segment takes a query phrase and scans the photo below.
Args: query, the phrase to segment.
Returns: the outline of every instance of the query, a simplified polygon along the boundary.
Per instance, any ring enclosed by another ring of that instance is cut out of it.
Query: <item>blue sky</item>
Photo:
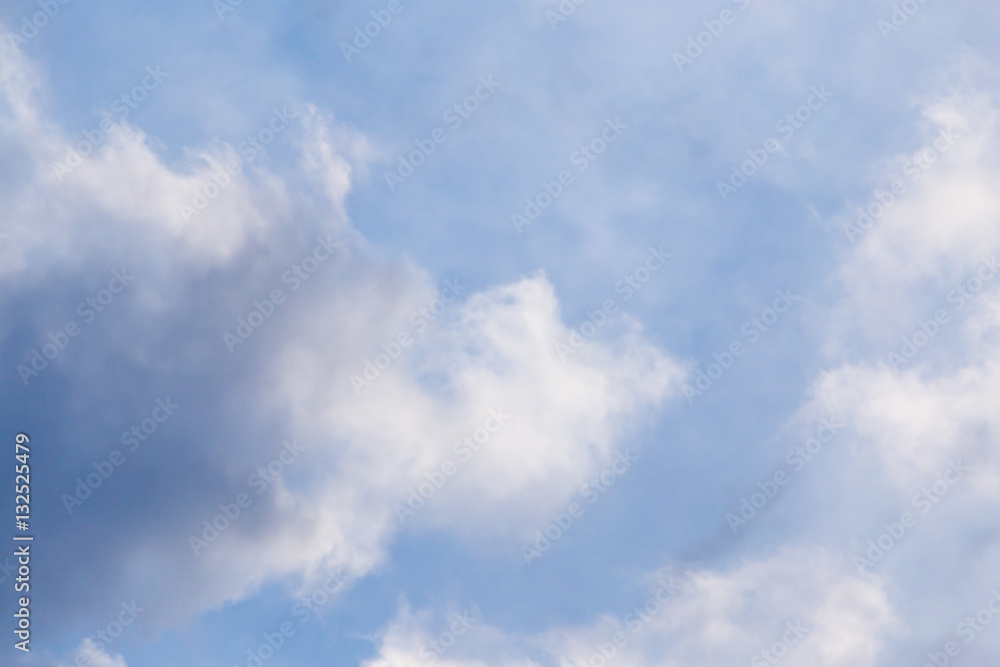
[[[27,432],[33,443],[32,653],[3,645],[3,665],[359,665],[363,667],[654,665],[923,665],[934,659],[986,665],[1000,653],[992,603],[1000,611],[997,528],[1000,361],[998,103],[994,3],[722,1],[711,3],[581,1],[303,3],[206,0],[159,5],[10,0],[0,10],[0,327],[4,439]],[[132,619],[113,642],[100,638],[119,618]]]

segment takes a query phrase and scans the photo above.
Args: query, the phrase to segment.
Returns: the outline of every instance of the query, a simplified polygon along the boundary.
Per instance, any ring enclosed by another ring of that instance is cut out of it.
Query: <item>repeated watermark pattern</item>
[[[919,522],[920,516],[928,514],[950,491],[956,485],[970,473],[972,469],[962,463],[961,458],[950,462],[939,478],[926,485],[912,497],[911,502],[914,508],[919,510],[919,514],[909,511],[902,512],[897,522],[883,524],[884,531],[877,537],[867,541],[864,555],[855,555],[854,561],[859,573],[863,574],[873,568],[896,546],[900,543]]]
[[[521,234],[525,227],[529,226],[565,192],[566,188],[576,182],[572,169],[564,169],[559,171],[554,179],[541,181],[539,191],[536,195],[527,197],[520,212],[511,214],[511,221],[516,231]],[[579,146],[568,158],[571,167],[575,168],[577,173],[583,173],[603,154],[607,151],[609,146],[617,141],[629,126],[616,117],[615,119],[607,118],[603,129],[589,141]]]
[[[747,158],[738,166],[732,165],[730,177],[725,181],[720,180],[715,184],[721,199],[724,203],[740,189],[768,162],[771,155],[779,152],[782,147],[781,141],[789,141],[826,103],[833,94],[823,85],[810,88],[810,93],[803,104],[787,114],[775,123],[775,130],[781,133],[781,140],[771,137],[764,139],[762,145],[746,150]]]
[[[80,335],[83,329],[77,320],[73,319],[68,321],[55,332],[49,332],[44,343],[30,351],[28,362],[17,365],[17,370],[23,384],[27,387],[33,378],[37,377],[70,346],[73,339]],[[76,312],[80,317],[84,326],[91,324],[119,297],[132,283],[136,276],[129,273],[127,267],[113,271],[106,287],[89,296],[77,306]]]

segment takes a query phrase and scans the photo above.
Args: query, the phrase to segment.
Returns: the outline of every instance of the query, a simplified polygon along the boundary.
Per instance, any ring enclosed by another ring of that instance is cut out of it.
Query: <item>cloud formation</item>
[[[160,531],[151,532],[145,519],[121,509],[119,530],[102,545],[81,545],[85,556],[67,578],[89,577],[94,559],[107,556],[128,576],[102,579],[113,590],[145,600],[152,617],[181,618],[245,596],[269,581],[307,577],[326,568],[342,567],[360,577],[386,557],[386,546],[403,523],[394,508],[448,459],[459,467],[420,517],[443,526],[479,525],[514,533],[524,517],[538,517],[562,504],[589,473],[596,472],[642,416],[675,396],[684,372],[680,364],[645,340],[638,324],[623,318],[619,338],[593,343],[564,362],[555,347],[568,336],[554,288],[542,273],[476,292],[456,278],[440,298],[427,273],[408,261],[381,261],[347,219],[345,202],[355,168],[364,169],[370,149],[364,138],[305,104],[274,143],[291,172],[281,173],[225,143],[187,152],[181,164],[169,164],[148,135],[124,122],[115,123],[105,140],[66,175],[52,172],[67,142],[34,98],[42,85],[20,53],[6,53],[2,59],[7,135],[22,139],[34,179],[10,203],[16,222],[3,277],[18,299],[46,290],[57,277],[89,287],[123,264],[128,290],[114,283],[115,301],[76,310],[65,301],[33,306],[20,318],[20,330],[44,349],[49,323],[83,318],[71,344],[41,370],[8,338],[8,350],[30,373],[21,376],[28,392],[57,384],[80,388],[98,368],[109,374],[111,395],[138,392],[145,403],[165,395],[177,410],[124,471],[93,495],[112,498],[125,484],[143,486],[149,495],[141,504],[162,502]],[[79,496],[88,454],[107,456],[107,437],[88,442],[59,471],[64,497]],[[62,529],[82,541],[97,512],[97,500],[67,504]],[[301,464],[279,445],[286,437],[302,448]],[[92,429],[93,414],[85,411],[71,428]],[[485,423],[491,431],[488,447],[478,440]],[[152,581],[138,574],[151,568],[161,575]],[[242,378],[235,386],[217,379],[227,375]],[[168,486],[151,483],[166,473]]]

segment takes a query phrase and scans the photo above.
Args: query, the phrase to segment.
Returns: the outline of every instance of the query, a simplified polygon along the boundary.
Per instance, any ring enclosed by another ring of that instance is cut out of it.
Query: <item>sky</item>
[[[1000,657],[1000,263],[1000,46],[996,41],[1000,5],[985,0],[629,2],[582,0],[308,2],[208,0],[128,4],[78,0],[7,0],[0,8],[0,385],[5,507],[14,508],[18,433],[30,447],[30,590],[16,592],[19,541],[0,551],[5,666],[188,667],[668,667],[692,665],[905,667],[994,664]],[[30,594],[30,642],[19,648],[15,613]]]

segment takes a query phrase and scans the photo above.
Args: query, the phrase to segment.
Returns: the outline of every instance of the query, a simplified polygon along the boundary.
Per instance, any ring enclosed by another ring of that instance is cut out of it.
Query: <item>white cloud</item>
[[[962,79],[961,83],[945,83],[949,92],[921,101],[924,144],[903,155],[896,155],[878,168],[877,187],[866,201],[855,202],[839,221],[855,245],[837,277],[848,293],[834,319],[837,328],[883,336],[926,315],[927,294],[937,294],[941,303],[948,292],[1000,248],[1000,227],[995,223],[1000,215],[1000,163],[995,156],[998,146],[996,101],[985,93],[993,76],[983,72],[981,63],[966,58],[956,65],[953,75]],[[838,340],[836,332],[829,343],[842,351],[849,341]],[[868,209],[868,219],[862,218],[858,208]],[[893,194],[894,182],[901,187]]]
[[[74,652],[71,659],[68,662],[60,663],[60,667],[70,667],[81,664],[90,667],[128,667],[126,660],[120,655],[112,655],[106,652],[92,640],[88,638],[82,641],[80,645]]]
[[[455,648],[444,656],[444,662],[453,666],[528,664],[557,664],[563,667],[612,664],[627,667],[749,664],[757,654],[783,642],[781,664],[790,666],[831,667],[847,664],[865,666],[880,664],[880,650],[903,629],[896,613],[891,607],[883,583],[874,577],[857,575],[832,554],[814,550],[785,550],[766,560],[748,561],[729,571],[692,570],[675,580],[667,569],[648,577],[663,582],[660,588],[676,585],[680,592],[663,604],[656,604],[654,591],[620,619],[607,616],[589,625],[555,628],[529,636],[518,636],[488,625],[488,620],[455,643]],[[428,621],[450,616],[425,612],[413,614],[405,604],[381,636],[381,651],[366,667],[406,667],[425,663],[426,648],[442,630]]]
[[[683,373],[678,364],[644,341],[636,329],[622,337],[619,350],[593,342],[563,363],[556,351],[556,342],[565,342],[570,332],[560,320],[555,292],[542,274],[471,296],[466,304],[457,306],[445,323],[433,327],[416,350],[404,350],[401,359],[357,398],[346,373],[362,373],[363,359],[332,373],[308,373],[333,355],[332,344],[307,351],[299,347],[277,361],[285,395],[293,397],[299,429],[315,429],[350,444],[353,459],[373,462],[383,470],[373,477],[395,493],[448,458],[455,458],[453,443],[483,424],[492,410],[502,408],[511,418],[454,479],[460,493],[453,497],[453,512],[468,512],[480,518],[505,504],[551,506],[599,463],[609,459],[613,448],[636,414],[675,394]],[[387,341],[398,331],[410,330],[400,307],[398,316],[383,324]],[[342,319],[339,313],[313,318],[309,332],[324,331]]]
[[[881,458],[891,483],[907,489],[940,467],[948,457],[971,452],[997,434],[996,400],[998,395],[1000,348],[997,343],[1000,276],[991,267],[1000,247],[1000,162],[995,158],[1000,142],[997,132],[997,103],[965,79],[983,82],[982,64],[966,60],[953,73],[964,84],[924,105],[927,142],[918,152],[931,156],[939,132],[954,131],[954,144],[913,181],[903,174],[909,156],[897,157],[886,171],[886,182],[897,177],[908,188],[862,236],[838,274],[846,295],[831,313],[830,348],[858,356],[857,332],[873,339],[874,353],[864,360],[836,365],[816,379],[808,414],[838,414],[851,423],[859,439],[855,452],[871,451]],[[943,323],[934,324],[935,313],[944,313]]]
[[[92,349],[88,360],[60,359],[61,371],[72,374],[122,354],[162,383],[183,367],[197,373],[238,364],[246,380],[224,392],[257,411],[247,419],[275,420],[310,448],[311,462],[286,478],[192,564],[187,534],[198,532],[199,518],[183,534],[157,535],[168,544],[155,552],[121,537],[122,559],[161,572],[194,568],[165,587],[150,581],[120,581],[119,586],[139,586],[152,611],[189,603],[196,611],[247,595],[268,580],[341,565],[358,577],[377,565],[398,525],[393,507],[423,475],[455,455],[452,442],[482,426],[493,410],[511,415],[481,453],[464,465],[424,513],[428,519],[460,529],[472,522],[507,536],[522,528],[519,518],[538,516],[562,504],[587,475],[608,461],[625,436],[641,428],[643,417],[676,393],[683,375],[680,365],[645,340],[638,325],[623,317],[620,339],[606,342],[593,341],[563,363],[554,347],[569,338],[552,285],[540,274],[474,293],[466,292],[424,332],[409,316],[436,298],[428,275],[407,263],[382,263],[366,252],[366,241],[350,227],[344,207],[355,164],[363,168],[372,151],[364,137],[325,118],[313,107],[303,107],[300,128],[286,130],[299,150],[298,163],[279,173],[257,162],[242,169],[200,215],[182,215],[179,207],[240,152],[225,144],[189,153],[182,167],[167,165],[142,131],[122,122],[72,173],[56,177],[51,164],[65,155],[65,133],[36,120],[45,114],[36,107],[21,106],[4,119],[8,131],[37,126],[38,143],[27,142],[35,174],[27,193],[9,204],[18,222],[0,277],[11,285],[43,284],[55,271],[89,273],[95,256],[128,263],[139,274],[131,309],[121,308],[118,331],[138,326],[145,334]],[[170,455],[208,465],[209,473],[232,481],[233,494],[222,488],[186,496],[185,516],[212,518],[219,503],[246,489],[239,476],[269,444],[222,437],[178,447]],[[205,312],[231,330],[237,311],[277,286],[285,289],[289,303],[251,340],[230,354],[221,342],[223,328],[186,342],[184,352],[174,357],[171,329],[205,328]],[[347,243],[298,293],[278,278],[321,235],[332,233]],[[404,330],[415,343],[359,397],[348,377],[363,373],[364,361]],[[17,54],[0,58],[6,98],[22,101],[35,76]],[[223,421],[200,426],[222,433],[236,431],[240,425]]]
[[[553,635],[567,665],[590,660],[601,650],[598,644],[613,642],[614,631],[623,630],[626,642],[616,660],[625,665],[747,664],[760,651],[771,648],[777,642],[787,641],[788,653],[781,663],[791,666],[875,665],[882,643],[898,629],[898,621],[880,582],[845,570],[843,563],[835,555],[816,550],[784,550],[766,560],[747,561],[733,570],[720,572],[705,570],[688,572],[683,578],[680,594],[659,611],[648,615],[649,620],[635,631],[610,619],[583,632],[574,630]]]
[[[953,147],[898,199],[855,247],[838,275],[846,294],[831,312],[828,349],[837,361],[814,381],[807,404],[796,418],[833,414],[850,426],[842,441],[851,461],[845,468],[830,467],[812,502],[811,534],[841,539],[844,558],[856,557],[906,511],[913,514],[918,522],[874,568],[893,590],[912,630],[908,640],[917,646],[933,637],[945,637],[1000,577],[995,561],[995,530],[985,516],[993,515],[1000,489],[1000,418],[996,409],[1000,394],[1000,275],[980,268],[1000,249],[1000,164],[995,157],[1000,141],[996,133],[997,104],[964,79],[982,80],[982,73],[967,62],[956,74],[966,85],[925,105],[929,146],[940,129],[954,128],[958,136]],[[955,462],[970,469],[955,486],[939,481]],[[924,510],[913,497],[929,489],[945,494]],[[937,329],[929,324],[939,310],[948,317]],[[968,294],[959,297],[958,284],[965,284]],[[969,564],[957,571],[950,563]]]
[[[268,409],[291,413],[291,429],[303,441],[319,444],[324,450],[312,453],[329,464],[314,472],[316,481],[308,493],[279,486],[267,535],[221,541],[205,555],[220,578],[250,583],[274,574],[314,569],[320,562],[361,575],[381,560],[386,543],[401,523],[394,507],[406,505],[409,489],[417,487],[450,460],[454,476],[439,474],[444,483],[408,523],[418,526],[428,521],[453,529],[471,528],[508,537],[516,559],[516,533],[564,504],[586,478],[608,462],[639,416],[677,393],[684,374],[680,366],[644,340],[635,328],[620,339],[617,349],[593,341],[564,364],[554,346],[570,333],[560,320],[554,290],[542,275],[476,294],[433,327],[410,348],[402,348],[399,359],[358,397],[348,375],[362,372],[364,354],[372,355],[372,330],[390,340],[407,325],[403,303],[412,290],[422,295],[407,307],[426,299],[431,289],[414,275],[415,289],[367,291],[364,303],[355,295],[341,297],[314,310],[297,324],[297,335],[283,344],[264,384],[277,390],[267,402]],[[465,460],[452,446],[488,421],[496,430],[484,446]],[[340,325],[350,319],[373,322],[352,332]],[[341,335],[332,339],[327,332],[340,329]]]

